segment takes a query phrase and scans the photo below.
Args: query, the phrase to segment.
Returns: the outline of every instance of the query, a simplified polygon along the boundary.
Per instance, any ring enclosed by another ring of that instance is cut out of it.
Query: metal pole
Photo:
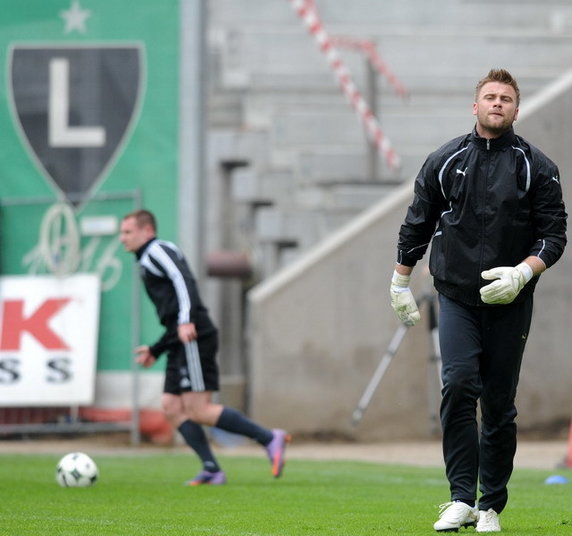
[[[375,392],[387,370],[400,345],[408,330],[408,325],[400,324],[391,340],[388,348],[386,352],[383,356],[375,372],[352,415],[352,425],[355,426],[360,422]]]
[[[434,436],[438,434],[440,429],[439,411],[440,403],[440,392],[443,387],[441,375],[441,357],[439,339],[438,323],[436,298],[435,294],[431,292],[427,295],[428,313],[428,319],[430,344],[433,351],[429,356],[428,377],[428,381],[427,385],[428,391],[429,431],[430,435]],[[433,371],[436,371],[439,384],[439,391],[437,393]]]
[[[207,21],[206,0],[181,0],[180,108],[179,189],[178,240],[181,248],[188,258],[199,286],[206,273],[204,249],[205,234],[204,229],[205,185],[206,109],[206,47],[205,40]]]
[[[141,302],[140,295],[141,291],[138,264],[134,262],[131,275],[132,279],[131,320],[131,348],[134,348],[140,344],[141,328]],[[134,447],[140,445],[141,440],[140,429],[140,368],[133,358],[131,359],[132,375],[132,388],[131,435],[131,443]],[[134,210],[141,208],[141,192],[137,190],[133,195],[133,200]]]

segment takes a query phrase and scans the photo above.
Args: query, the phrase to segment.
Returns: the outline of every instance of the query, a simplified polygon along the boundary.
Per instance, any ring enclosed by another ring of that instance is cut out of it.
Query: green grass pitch
[[[92,488],[60,488],[54,478],[58,455],[0,455],[0,536],[160,536],[167,535],[244,536],[327,536],[420,535],[435,534],[431,526],[437,518],[438,504],[447,501],[447,485],[442,469],[409,467],[346,461],[311,461],[289,460],[282,479],[272,479],[267,461],[262,458],[220,457],[229,479],[227,486],[186,487],[181,484],[199,469],[192,455],[154,453],[142,455],[93,455],[99,467],[100,479]],[[544,485],[544,479],[556,471],[516,470],[511,482],[509,506],[501,518],[503,533],[516,536],[572,534],[572,484]],[[461,529],[460,535],[474,533],[474,529]],[[572,480],[570,469],[559,471]]]

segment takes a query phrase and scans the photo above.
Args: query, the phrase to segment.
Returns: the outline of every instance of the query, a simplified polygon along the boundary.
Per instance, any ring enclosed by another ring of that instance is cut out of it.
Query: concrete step
[[[270,149],[270,144],[267,131],[263,129],[250,129],[242,130],[223,128],[213,128],[209,130],[207,167],[211,170],[218,170],[223,162],[238,162],[243,161],[251,165],[255,163],[260,167],[269,167]]]
[[[260,204],[265,201],[275,204],[279,202],[294,198],[295,194],[295,178],[291,170],[259,170],[249,167],[239,169],[233,174],[232,191],[232,195],[234,200],[240,203]]]
[[[301,150],[317,145],[327,145],[356,149],[364,146],[366,138],[363,128],[355,114],[351,110],[343,112],[338,111],[327,113],[281,113],[276,115],[271,130],[274,147],[295,147]],[[425,114],[402,116],[388,113],[383,118],[382,128],[396,149],[409,143],[413,140],[437,147],[449,139],[470,130],[473,125],[473,117],[469,109],[463,113],[444,110],[441,114]]]
[[[393,28],[401,26],[448,28],[461,25],[466,28],[486,26],[491,26],[491,13],[495,17],[493,21],[507,21],[522,28],[528,27],[560,30],[571,24],[572,8],[565,0],[545,0],[541,2],[526,0],[505,0],[501,3],[496,0],[443,0],[403,2],[403,0],[385,0],[381,3],[368,0],[352,0],[352,2],[317,2],[323,24],[337,27],[341,25],[353,27],[362,26],[366,35],[370,28]],[[209,3],[210,18],[220,24],[237,28],[253,26],[263,26],[267,28],[274,26],[294,26],[298,24],[297,16],[288,2],[268,2],[268,0],[216,0]],[[495,6],[485,10],[483,6]]]
[[[429,153],[437,147],[420,145],[414,146],[407,145],[399,154],[401,161],[401,167],[399,172],[389,169],[378,154],[378,174],[375,178],[370,172],[368,156],[365,152],[365,146],[353,152],[346,147],[335,148],[318,146],[308,150],[303,150],[298,153],[296,172],[299,183],[310,184],[320,184],[334,181],[350,183],[354,181],[372,180],[376,179],[383,183],[397,179],[408,179],[417,173],[421,164]]]
[[[415,91],[421,88],[416,82],[420,73],[429,73],[428,80],[441,87],[445,78],[449,84],[456,84],[458,80],[476,80],[493,65],[503,65],[518,74],[521,69],[541,78],[554,77],[569,65],[567,51],[572,43],[572,32],[547,33],[546,29],[536,28],[532,30],[494,27],[473,29],[460,24],[437,29],[410,28],[399,33],[377,29],[379,51],[392,70],[407,87]],[[309,88],[323,87],[332,83],[333,75],[325,57],[321,54],[312,36],[306,35],[300,30],[279,27],[270,32],[267,28],[250,27],[233,33],[221,41],[221,65],[224,72],[220,82],[227,87],[255,88],[259,87],[292,88],[296,87]],[[366,62],[362,54],[340,49],[342,59],[356,81],[364,79]],[[362,26],[355,26],[349,35],[364,39],[368,32]]]

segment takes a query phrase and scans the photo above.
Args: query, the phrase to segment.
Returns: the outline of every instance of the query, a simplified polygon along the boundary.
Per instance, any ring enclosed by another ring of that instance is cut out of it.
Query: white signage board
[[[93,274],[76,274],[64,277],[46,276],[10,276],[0,277],[0,406],[53,406],[86,405],[93,403],[94,395],[100,300],[100,278]]]

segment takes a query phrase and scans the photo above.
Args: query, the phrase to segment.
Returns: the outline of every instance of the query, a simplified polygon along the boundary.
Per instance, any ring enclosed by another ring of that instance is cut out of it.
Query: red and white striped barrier
[[[332,40],[335,45],[342,47],[360,50],[366,55],[370,63],[376,71],[385,77],[398,95],[404,98],[408,98],[408,92],[406,88],[383,60],[377,51],[376,45],[373,41],[356,39],[344,36],[332,36]]]
[[[360,118],[370,138],[381,152],[389,167],[394,169],[400,167],[400,160],[388,138],[384,134],[378,121],[353,81],[349,72],[343,63],[332,40],[323,27],[317,15],[315,6],[311,0],[288,0],[298,15],[302,19],[317,42],[321,51],[325,55],[341,86],[342,90]]]

